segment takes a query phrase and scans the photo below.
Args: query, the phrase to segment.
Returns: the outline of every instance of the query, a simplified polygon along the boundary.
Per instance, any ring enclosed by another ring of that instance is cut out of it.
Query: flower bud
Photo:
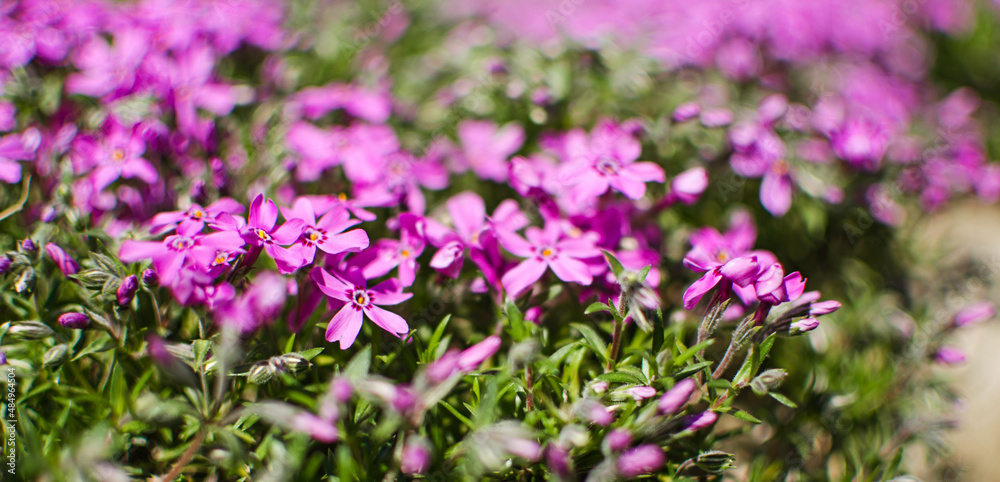
[[[693,103],[685,103],[680,105],[673,111],[672,118],[675,122],[683,122],[691,119],[699,115],[701,110],[699,104]]]
[[[250,368],[248,375],[250,381],[258,385],[262,385],[268,383],[273,377],[273,373],[266,362],[264,363],[257,363]]]
[[[996,308],[991,302],[978,302],[965,307],[955,314],[953,319],[954,326],[959,327],[975,324],[991,319],[996,313]]]
[[[682,408],[687,402],[697,387],[697,383],[692,378],[686,378],[676,384],[662,396],[657,405],[660,414],[673,414]]]
[[[62,273],[66,276],[76,274],[79,270],[79,264],[60,247],[54,243],[49,242],[45,246],[45,250],[47,254],[57,265]]]
[[[307,358],[297,353],[289,353],[281,356],[284,363],[292,373],[309,367],[311,363]]]
[[[579,417],[600,426],[608,426],[613,422],[614,418],[604,405],[592,399],[581,399],[578,403],[576,410]]]
[[[59,366],[66,360],[68,352],[68,346],[65,344],[61,344],[51,347],[43,356],[42,360],[44,368],[54,368]]]
[[[960,364],[964,362],[966,358],[965,353],[959,349],[951,347],[941,347],[935,354],[935,358],[938,363],[949,366]]]
[[[592,383],[591,382],[590,387],[593,392],[597,394],[601,394],[605,392],[609,388],[609,384],[604,381],[596,381]]]
[[[701,454],[695,459],[695,463],[698,467],[707,472],[715,474],[720,473],[732,467],[732,463],[735,458],[734,454],[713,450]]]
[[[58,214],[58,210],[52,205],[48,205],[43,208],[41,215],[42,222],[47,223],[54,222]]]
[[[293,429],[299,431],[309,434],[314,439],[323,443],[331,443],[336,442],[339,438],[339,434],[335,425],[312,414],[303,412],[297,414],[292,417],[291,424]]]
[[[711,411],[707,411],[700,414],[692,415],[688,417],[685,421],[684,431],[696,431],[710,426],[715,423],[718,417],[718,413]]]
[[[501,341],[500,337],[494,335],[488,337],[479,343],[462,351],[459,355],[458,364],[460,369],[464,371],[470,371],[476,368],[486,360],[494,355],[500,347]]]
[[[120,306],[124,306],[130,303],[136,294],[138,287],[138,279],[136,275],[128,275],[121,283],[116,293],[117,301]]]
[[[22,271],[20,275],[15,282],[15,291],[18,293],[23,293],[32,291],[35,285],[36,278],[34,268],[28,267]]]
[[[331,381],[330,390],[334,397],[338,402],[343,403],[349,402],[353,393],[353,388],[349,380],[345,378],[339,377]]]
[[[2,351],[0,351],[0,366],[5,365],[7,365],[7,360],[6,353]]]
[[[763,396],[779,386],[787,376],[787,371],[780,369],[770,369],[763,372],[753,379],[750,384],[753,391],[757,394]]]
[[[0,274],[5,274],[10,272],[13,262],[8,256],[4,255],[0,257]]]
[[[145,269],[142,274],[142,280],[145,285],[149,287],[155,287],[159,285],[159,277],[157,273],[152,269]]]
[[[619,452],[625,450],[632,443],[632,437],[629,431],[621,428],[613,429],[606,437],[605,440],[609,449],[614,452]]]
[[[45,338],[53,335],[54,333],[51,328],[37,321],[20,321],[10,327],[7,333],[13,336],[17,336],[24,339],[28,339],[32,340]]]
[[[686,205],[690,205],[697,201],[698,199],[708,186],[709,180],[707,171],[701,167],[696,167],[683,172],[677,175],[671,182],[670,192],[673,199]]]
[[[633,397],[634,401],[639,401],[647,399],[652,397],[656,395],[656,391],[654,388],[647,386],[635,386],[624,390],[625,393]]]
[[[812,317],[819,316],[831,313],[837,310],[841,307],[841,303],[834,300],[828,300],[826,301],[818,302],[810,304],[809,315]]]
[[[458,372],[459,368],[459,354],[458,350],[450,350],[439,358],[428,365],[425,370],[425,374],[430,382],[435,384],[439,384]]]
[[[90,325],[91,319],[85,314],[77,312],[67,312],[59,316],[58,321],[61,326],[68,329],[83,329]]]
[[[798,334],[803,334],[812,331],[818,327],[820,323],[816,318],[806,318],[799,321],[792,323],[789,328],[789,334],[795,335]]]
[[[426,472],[430,466],[431,458],[431,451],[428,443],[422,437],[414,436],[407,437],[401,456],[401,471],[405,474],[410,475],[421,474]]]
[[[18,247],[19,251],[26,253],[30,253],[37,250],[37,246],[30,238],[26,238],[20,243]]]
[[[646,444],[635,448],[623,454],[617,461],[617,466],[619,474],[626,478],[635,478],[655,471],[662,467],[665,462],[665,456],[662,450],[658,446]]]

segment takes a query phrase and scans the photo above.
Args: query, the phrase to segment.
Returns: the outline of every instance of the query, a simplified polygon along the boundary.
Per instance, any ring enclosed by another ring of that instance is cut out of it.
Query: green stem
[[[607,372],[612,371],[617,360],[620,347],[625,316],[625,300],[620,298],[617,309],[618,309],[617,317],[615,315],[615,320],[612,344],[606,369]]]

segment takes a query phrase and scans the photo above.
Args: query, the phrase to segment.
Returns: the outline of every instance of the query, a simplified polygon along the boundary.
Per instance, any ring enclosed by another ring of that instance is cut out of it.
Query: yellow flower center
[[[340,201],[346,201],[347,199],[347,195],[344,193],[342,192],[338,194],[337,197]]]
[[[312,231],[309,235],[309,239],[312,241],[316,241],[319,237],[319,235],[316,231]]]
[[[111,155],[111,158],[113,162],[121,162],[125,159],[125,154],[123,150],[121,149],[114,149]]]
[[[193,217],[197,219],[199,219],[203,218],[205,214],[204,212],[200,210],[196,210],[193,214]]]
[[[553,252],[552,251],[550,248],[545,248],[544,250],[543,248],[542,255],[543,257],[547,257],[551,256]]]
[[[405,258],[409,257],[410,255],[410,250],[406,249],[403,249],[401,252],[401,256]]]
[[[724,252],[720,252],[717,256],[717,260],[720,262],[724,262],[728,260],[730,258],[729,257],[728,253]]]
[[[255,232],[259,239],[263,240],[268,238],[268,234],[265,231],[261,229],[256,229]]]

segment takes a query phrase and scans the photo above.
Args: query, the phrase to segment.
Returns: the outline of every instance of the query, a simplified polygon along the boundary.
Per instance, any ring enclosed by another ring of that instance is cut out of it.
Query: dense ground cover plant
[[[24,0],[0,5],[0,249],[0,350],[16,420],[4,427],[13,455],[4,476],[37,479],[395,480],[400,478],[606,480],[635,478],[886,479],[914,469],[903,452],[918,442],[941,451],[940,433],[955,421],[955,395],[930,366],[960,363],[965,355],[946,344],[952,330],[994,317],[980,290],[998,266],[986,261],[945,287],[922,276],[936,254],[916,251],[909,236],[918,215],[961,197],[992,203],[1000,197],[1000,174],[990,133],[998,93],[988,71],[949,68],[948,62],[988,65],[996,54],[967,47],[990,42],[997,19],[991,5],[949,1],[642,1],[625,7],[603,0],[354,3],[253,0],[88,2]],[[963,51],[958,60],[932,61],[936,51]]]

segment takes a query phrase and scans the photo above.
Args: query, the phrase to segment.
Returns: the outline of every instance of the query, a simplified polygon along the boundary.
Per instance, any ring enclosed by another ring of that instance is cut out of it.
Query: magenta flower
[[[622,454],[617,461],[618,472],[625,478],[633,478],[650,473],[659,469],[665,463],[666,459],[662,449],[655,445],[647,444],[635,448]]]
[[[544,230],[533,226],[526,229],[527,240],[516,234],[507,230],[498,230],[496,234],[501,245],[508,251],[515,255],[526,259],[506,272],[502,278],[502,284],[509,296],[515,297],[536,281],[550,268],[560,280],[588,285],[592,282],[592,275],[587,265],[582,259],[592,258],[602,255],[591,239],[583,236],[575,238],[565,237],[556,222],[548,222]]]
[[[159,174],[151,163],[142,157],[146,148],[145,141],[139,131],[139,125],[127,127],[113,118],[106,124],[102,138],[79,137],[74,143],[74,166],[79,174],[90,170],[90,178],[96,191],[102,190],[120,178],[132,179],[137,178],[150,185],[159,179]]]
[[[90,318],[85,314],[78,312],[68,312],[58,316],[58,321],[60,325],[68,329],[83,329],[90,325]]]
[[[567,134],[564,147],[568,162],[560,168],[560,179],[572,187],[570,195],[574,203],[581,203],[601,195],[612,188],[620,192],[630,199],[640,199],[646,192],[646,182],[665,182],[665,175],[661,167],[651,162],[636,162],[641,153],[641,144],[620,126],[609,121],[604,121],[595,127],[589,138],[580,129]]]
[[[32,160],[35,156],[35,151],[38,147],[37,143],[29,142],[27,130],[23,135],[8,135],[0,138],[0,180],[9,183],[15,183],[20,181],[22,177],[22,167],[17,161]]]
[[[163,285],[171,286],[178,277],[181,269],[186,263],[190,262],[201,268],[209,268],[220,252],[230,253],[243,251],[244,240],[238,233],[231,231],[223,231],[202,235],[197,232],[194,225],[188,225],[183,229],[178,228],[176,234],[167,237],[162,241],[147,241],[127,240],[122,243],[119,256],[123,262],[129,263],[144,259],[150,259]]]
[[[458,138],[462,148],[462,154],[456,161],[457,167],[456,171],[461,172],[471,168],[475,174],[481,178],[501,182],[506,181],[508,176],[508,158],[519,149],[524,139],[524,134],[521,127],[513,123],[500,127],[490,121],[465,120],[458,127]]]
[[[659,413],[669,415],[674,413],[681,409],[686,404],[697,387],[697,383],[692,378],[686,378],[676,384],[661,397],[657,404]]]
[[[242,229],[243,237],[247,243],[257,248],[263,247],[264,251],[274,259],[280,273],[288,274],[305,265],[304,255],[298,250],[288,249],[283,247],[295,243],[301,235],[305,222],[300,219],[289,220],[276,229],[278,210],[273,201],[268,198],[265,203],[263,194],[259,194],[253,201],[250,208],[246,227]]]
[[[300,198],[294,204],[292,208],[282,211],[286,219],[301,219],[304,223],[301,234],[296,245],[303,256],[305,264],[313,263],[317,248],[329,254],[337,254],[345,252],[357,252],[367,248],[369,244],[368,234],[362,228],[344,232],[347,228],[360,224],[359,220],[351,219],[348,210],[339,204],[328,211],[317,221],[317,214],[313,204],[307,198]]]
[[[513,200],[507,200],[501,203],[491,218],[487,218],[483,199],[477,194],[467,191],[456,195],[446,202],[447,211],[450,217],[453,231],[433,220],[427,220],[427,237],[431,244],[439,248],[429,264],[434,269],[452,278],[457,278],[464,261],[464,253],[468,250],[475,251],[474,259],[479,259],[483,256],[481,252],[489,244],[484,237],[484,231],[496,226],[513,232],[527,225],[528,219],[522,214]]]
[[[738,210],[732,217],[729,230],[723,235],[713,228],[707,227],[695,231],[691,237],[692,248],[685,256],[683,265],[697,272],[705,272],[702,278],[690,286],[683,296],[685,309],[692,309],[706,293],[722,282],[719,295],[727,297],[732,289],[746,305],[753,304],[757,299],[752,285],[761,267],[778,262],[772,253],[761,250],[752,250],[756,237],[756,230],[748,212]]]
[[[81,94],[93,97],[100,97],[118,90],[127,91],[132,88],[136,80],[137,68],[144,58],[150,44],[148,32],[135,28],[123,28],[116,31],[114,38],[114,45],[110,46],[102,36],[95,36],[78,51],[73,60],[74,65],[80,69],[80,73],[69,74],[66,81],[66,91],[71,94]]]
[[[878,169],[884,154],[888,140],[888,135],[877,124],[862,118],[849,120],[839,129],[831,134],[830,140],[834,153],[840,158],[846,161],[854,168],[872,171]]]
[[[988,320],[994,317],[996,313],[996,308],[994,304],[990,302],[983,301],[971,304],[963,308],[954,315],[953,322],[954,326],[959,327],[977,324]]]
[[[352,346],[360,331],[365,316],[381,328],[397,337],[407,332],[409,328],[405,320],[396,314],[380,308],[379,305],[396,305],[412,297],[412,293],[403,293],[400,283],[395,278],[385,281],[370,289],[367,288],[367,281],[357,269],[350,270],[342,274],[342,278],[332,275],[321,267],[315,267],[310,273],[311,278],[316,282],[322,292],[329,297],[345,303],[331,320],[326,331],[326,339],[330,342],[338,341],[342,350]]]
[[[222,198],[205,207],[195,203],[184,211],[177,211],[161,212],[154,216],[150,223],[150,234],[158,234],[175,229],[179,225],[193,225],[196,231],[201,231],[207,221],[213,221],[220,213],[239,214],[245,209],[243,205],[230,198]]]
[[[45,250],[48,255],[57,265],[62,273],[66,276],[76,274],[79,270],[79,264],[59,246],[54,243],[50,242],[45,245]]]
[[[418,266],[417,259],[423,251],[426,243],[425,238],[425,230],[426,222],[422,217],[409,213],[404,213],[399,216],[400,240],[388,239],[382,239],[376,242],[372,249],[366,250],[353,261],[359,266],[363,266],[362,273],[366,279],[372,279],[386,274],[394,268],[398,268],[398,277],[403,286],[409,286],[413,284]]]
[[[137,276],[133,274],[124,278],[116,291],[116,300],[120,306],[124,306],[130,303],[134,297],[138,289],[138,280]]]
[[[769,127],[755,122],[745,122],[733,126],[730,130],[729,135],[734,151],[730,158],[730,164],[736,173],[745,177],[763,177],[760,193],[761,204],[771,213],[776,216],[783,216],[791,206],[792,196],[792,182],[789,165],[785,159],[785,145],[778,135]]]

